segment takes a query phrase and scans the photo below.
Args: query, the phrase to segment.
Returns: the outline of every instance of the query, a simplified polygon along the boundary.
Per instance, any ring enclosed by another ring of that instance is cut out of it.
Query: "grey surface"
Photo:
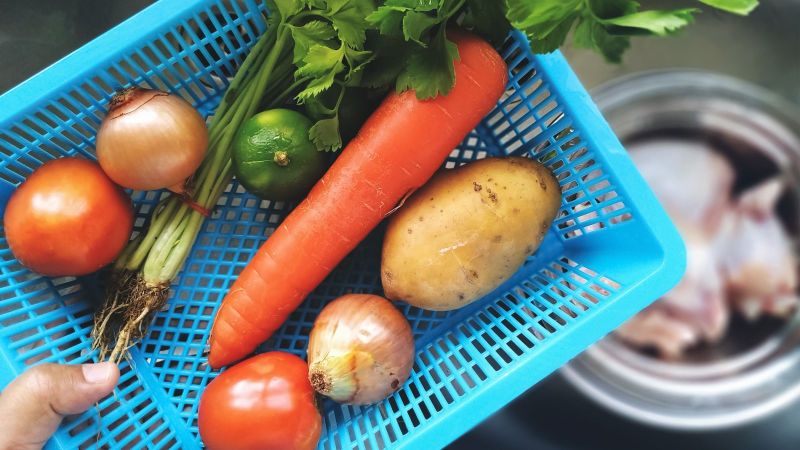
[[[726,448],[731,449],[783,449],[800,448],[799,406],[757,424],[726,432],[682,434],[658,430],[627,421],[595,405],[576,392],[557,374],[540,383],[536,387],[456,442],[451,448],[458,449],[680,449]],[[564,51],[585,84],[590,88],[621,75],[641,70],[669,67],[688,67],[708,69],[737,76],[763,86],[800,103],[800,2],[793,0],[766,0],[752,18],[744,19],[714,12],[705,12],[691,29],[679,36],[667,39],[637,39],[621,66],[611,66],[592,54],[567,47]],[[0,0],[0,94],[148,4],[148,0]],[[675,1],[651,1],[648,5],[675,4]]]
[[[0,93],[4,92],[67,54],[148,5],[153,0],[0,0]]]

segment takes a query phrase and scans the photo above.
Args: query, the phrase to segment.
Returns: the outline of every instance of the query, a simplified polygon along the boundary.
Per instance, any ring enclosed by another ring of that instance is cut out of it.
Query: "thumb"
[[[55,431],[64,416],[83,412],[112,391],[119,378],[119,370],[115,364],[104,362],[95,364],[73,365],[42,364],[29,369],[9,384],[0,395],[0,450],[11,449],[40,449]]]

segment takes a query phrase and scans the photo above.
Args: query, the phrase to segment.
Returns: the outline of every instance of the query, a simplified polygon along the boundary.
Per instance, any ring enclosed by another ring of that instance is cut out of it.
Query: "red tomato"
[[[199,408],[199,431],[205,445],[212,450],[297,450],[314,449],[318,442],[321,430],[321,417],[314,403],[314,391],[308,380],[308,368],[306,362],[294,355],[282,352],[270,352],[257,355],[226,370],[208,385],[201,398]]]
[[[106,176],[98,164],[84,159],[72,158],[60,158],[46,163],[33,172],[13,193],[6,207],[4,215],[4,224],[7,241],[14,255],[23,265],[40,274],[50,276],[75,276],[87,274],[97,270],[114,260],[128,242],[132,229],[134,217],[130,198]]]

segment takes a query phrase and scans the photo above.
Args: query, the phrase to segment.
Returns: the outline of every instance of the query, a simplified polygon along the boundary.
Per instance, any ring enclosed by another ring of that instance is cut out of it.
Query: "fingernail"
[[[109,362],[103,362],[99,363],[82,365],[82,371],[85,379],[88,383],[97,384],[106,382],[112,375],[114,371],[114,365]]]

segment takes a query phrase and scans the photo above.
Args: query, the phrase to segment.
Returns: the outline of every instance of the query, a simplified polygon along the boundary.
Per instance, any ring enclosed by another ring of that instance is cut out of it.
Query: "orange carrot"
[[[392,93],[378,108],[303,202],[294,209],[263,245],[235,282],[224,299],[214,322],[210,339],[209,364],[216,369],[246,356],[272,335],[312,290],[316,288],[341,260],[380,223],[405,196],[425,183],[441,165],[448,155],[495,105],[503,92],[507,81],[507,68],[501,57],[488,43],[473,35],[461,32],[451,32],[450,37],[458,47],[460,59],[455,62],[455,85],[448,95],[424,101],[418,100],[414,92]]]

